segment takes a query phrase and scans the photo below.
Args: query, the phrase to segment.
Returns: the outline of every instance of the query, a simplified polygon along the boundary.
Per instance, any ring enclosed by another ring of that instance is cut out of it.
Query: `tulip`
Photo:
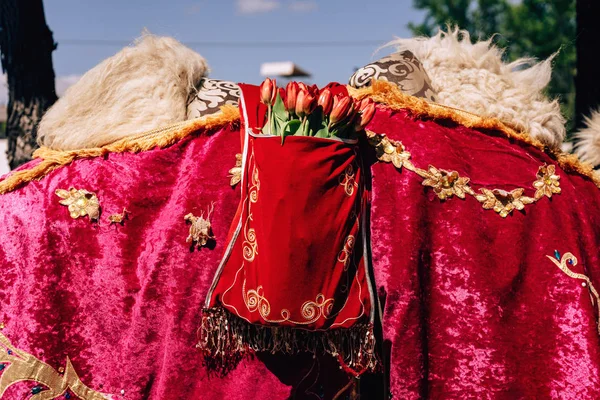
[[[297,98],[295,111],[298,116],[303,117],[309,115],[313,111],[317,104],[316,100],[317,100],[315,96],[308,92],[301,90]]]
[[[352,99],[346,95],[346,96],[339,94],[333,100],[333,105],[330,116],[330,126],[341,121],[354,112],[354,109]]]
[[[304,83],[302,82],[298,82],[299,90],[309,92],[308,86]]]
[[[299,86],[297,82],[289,82],[286,87],[286,98],[285,105],[287,110],[290,114],[294,113],[296,106],[299,89]]]
[[[261,102],[269,106],[273,104],[277,94],[276,80],[272,80],[268,78],[260,85],[260,94]]]
[[[367,102],[364,101],[368,99],[364,99],[360,104],[360,119],[355,127],[356,131],[360,131],[364,129],[369,123],[372,119],[375,113],[376,109],[375,105],[369,98]]]
[[[332,109],[333,105],[333,97],[330,90],[329,89],[325,89],[320,95],[318,101],[318,105],[322,107],[324,115],[326,115],[330,113]]]

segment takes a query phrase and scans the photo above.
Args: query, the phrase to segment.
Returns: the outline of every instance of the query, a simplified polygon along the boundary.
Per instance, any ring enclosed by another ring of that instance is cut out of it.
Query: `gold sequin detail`
[[[577,273],[571,270],[568,265],[576,266],[578,261],[572,253],[568,252],[562,256],[560,261],[555,258],[555,257],[547,255],[546,257],[550,260],[568,276],[575,279],[582,280],[582,286],[588,288],[592,305],[598,307],[598,317],[597,326],[598,332],[600,335],[600,295],[594,287],[589,277],[583,274]],[[559,255],[557,251],[557,257]]]
[[[7,337],[0,333],[0,344],[5,347],[7,351],[0,351],[0,360],[5,366],[0,377],[0,398],[4,398],[5,391],[12,385],[24,381],[32,381],[44,387],[38,394],[33,396],[32,399],[59,399],[64,395],[65,391],[69,390],[79,398],[85,400],[105,400],[109,397],[97,392],[83,384],[77,374],[69,358],[67,357],[64,374],[57,372],[53,367],[38,359],[32,355],[16,348],[11,344]]]
[[[389,139],[385,134],[377,134],[371,131],[366,131],[369,142],[374,148],[379,161],[392,164],[398,169],[404,168],[418,175],[423,178],[422,184],[431,188],[440,200],[445,200],[454,196],[464,199],[467,194],[474,197],[481,203],[483,208],[493,210],[504,218],[511,214],[515,210],[523,210],[526,205],[535,203],[545,196],[549,198],[554,194],[560,194],[561,190],[559,182],[560,178],[556,173],[556,166],[543,164],[539,168],[532,186],[536,191],[533,198],[524,195],[525,188],[518,188],[511,191],[496,189],[481,188],[477,194],[469,184],[470,179],[466,177],[461,177],[457,171],[449,171],[430,165],[427,170],[416,167],[410,160],[411,156],[401,142]]]
[[[99,201],[96,195],[84,189],[80,189],[70,188],[69,190],[59,189],[55,190],[55,194],[62,199],[59,203],[68,207],[71,218],[75,219],[80,217],[89,216],[90,220],[98,220],[100,213]]]

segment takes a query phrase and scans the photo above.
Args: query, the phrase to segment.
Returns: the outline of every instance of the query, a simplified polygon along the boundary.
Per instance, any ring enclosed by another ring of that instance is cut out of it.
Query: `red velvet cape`
[[[255,399],[334,397],[349,379],[328,355],[314,360],[307,354],[292,356],[261,354],[255,359],[248,359],[224,377],[209,376],[196,347],[202,307],[223,252],[227,234],[240,200],[240,190],[230,188],[227,174],[240,150],[239,130],[226,127],[211,131],[201,131],[165,149],[78,160],[12,192],[0,196],[0,323],[2,336],[12,347],[1,356],[0,386],[9,383],[4,399],[24,398],[39,384],[34,381],[16,382],[9,363],[25,359],[35,373],[64,375],[68,357],[81,382],[96,391],[127,399]],[[383,349],[385,369],[380,375],[367,374],[360,379],[363,398],[380,398],[384,390],[397,399],[458,398],[512,399],[531,398],[568,399],[600,399],[600,342],[597,326],[598,309],[590,287],[600,288],[600,191],[588,178],[556,166],[562,192],[529,205],[503,218],[472,197],[441,200],[419,175],[376,160],[374,153],[364,155],[372,173],[371,240],[376,292],[383,306]],[[368,129],[402,142],[416,166],[426,170],[429,164],[469,177],[474,188],[522,189],[533,197],[532,183],[541,164],[558,165],[554,159],[530,145],[510,139],[498,132],[470,129],[448,121],[414,118],[409,110],[394,112],[380,106]],[[87,218],[72,219],[53,191],[73,187],[96,192],[102,208],[101,224],[90,223]],[[203,212],[215,201],[215,210],[210,219],[216,240],[213,246],[191,251],[186,239],[189,228],[182,217]],[[106,216],[121,211],[126,206],[131,218],[118,226],[106,224]],[[590,283],[564,271],[562,267],[587,277]],[[554,263],[555,249],[562,263]]]

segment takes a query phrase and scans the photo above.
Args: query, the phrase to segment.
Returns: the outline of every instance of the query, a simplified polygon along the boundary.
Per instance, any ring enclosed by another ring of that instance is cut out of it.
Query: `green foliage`
[[[493,38],[494,43],[504,48],[506,61],[511,61],[523,57],[533,57],[542,60],[559,51],[553,62],[553,76],[546,93],[552,98],[559,98],[563,113],[569,122],[567,128],[571,130],[575,107],[575,96],[576,50],[575,44],[576,28],[576,0],[413,0],[414,7],[426,11],[425,20],[420,24],[408,24],[414,34],[431,36],[448,24],[455,25],[470,32],[472,40]]]

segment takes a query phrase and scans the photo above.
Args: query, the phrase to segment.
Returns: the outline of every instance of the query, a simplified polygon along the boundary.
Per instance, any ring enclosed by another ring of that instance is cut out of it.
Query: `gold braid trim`
[[[104,156],[109,153],[129,152],[135,153],[156,148],[165,148],[199,130],[210,131],[239,121],[239,112],[237,107],[227,105],[222,107],[220,113],[197,119],[185,121],[169,126],[131,136],[100,147],[65,151],[58,151],[43,147],[34,152],[34,158],[42,158],[41,162],[30,169],[14,172],[0,183],[0,195],[14,190],[22,185],[34,180],[39,180],[49,173],[62,166],[69,164],[77,159],[90,158]]]
[[[347,87],[351,96],[359,100],[368,96],[375,102],[386,106],[393,110],[407,109],[416,117],[422,117],[449,120],[471,129],[497,131],[507,137],[532,146],[548,154],[566,171],[576,172],[590,178],[600,189],[600,179],[594,173],[593,166],[580,160],[576,155],[563,153],[557,149],[549,147],[538,140],[519,130],[515,127],[511,127],[497,119],[481,117],[465,111],[429,102],[423,99],[411,96],[401,92],[397,85],[384,81],[373,81],[371,86],[359,89]]]

